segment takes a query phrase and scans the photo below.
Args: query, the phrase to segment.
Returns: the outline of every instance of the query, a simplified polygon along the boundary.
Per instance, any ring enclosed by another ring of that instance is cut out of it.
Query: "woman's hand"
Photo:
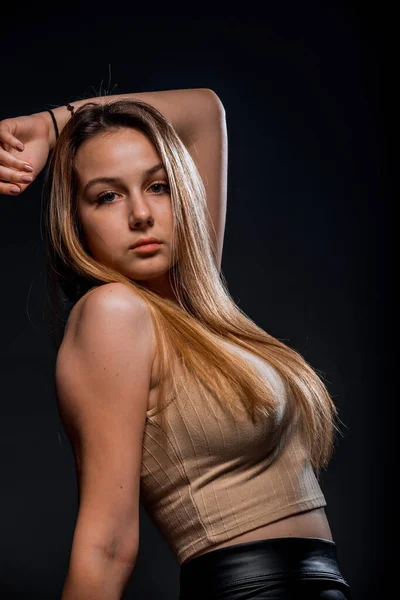
[[[35,113],[35,114],[4,119],[0,123],[0,194],[17,195],[23,192],[35,179],[44,167],[47,161],[50,148],[49,138],[50,132],[50,123],[47,117],[48,113]],[[23,179],[31,175],[32,181]],[[26,166],[31,167],[31,171]]]

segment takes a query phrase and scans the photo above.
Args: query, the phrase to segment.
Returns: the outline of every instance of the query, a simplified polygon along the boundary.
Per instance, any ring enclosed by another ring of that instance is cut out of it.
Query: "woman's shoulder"
[[[134,288],[119,282],[112,282],[93,287],[84,294],[75,304],[71,310],[67,320],[64,332],[64,341],[67,336],[74,335],[81,326],[83,322],[90,320],[95,327],[97,319],[99,327],[104,318],[111,319],[126,319],[127,326],[131,323],[147,321],[151,329],[152,322],[149,309],[145,301]]]

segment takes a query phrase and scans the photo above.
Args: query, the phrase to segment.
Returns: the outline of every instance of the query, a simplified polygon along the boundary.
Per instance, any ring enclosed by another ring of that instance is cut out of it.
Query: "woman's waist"
[[[213,551],[238,544],[269,539],[293,537],[303,538],[315,538],[333,541],[332,535],[326,515],[323,507],[313,509],[292,515],[266,525],[261,526],[216,545],[214,545],[210,548],[203,549],[191,556],[190,560]]]

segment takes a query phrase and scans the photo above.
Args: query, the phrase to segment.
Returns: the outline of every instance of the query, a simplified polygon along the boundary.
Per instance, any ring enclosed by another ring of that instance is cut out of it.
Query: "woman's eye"
[[[147,189],[153,189],[154,194],[160,194],[169,192],[169,185],[165,183],[161,182],[157,182],[153,184]],[[97,201],[98,204],[111,204],[113,201],[112,196],[116,196],[117,194],[113,192],[110,191],[102,193],[98,198]]]
[[[110,204],[110,202],[108,202],[104,199],[108,196],[113,196],[117,195],[113,192],[105,192],[98,197],[97,202],[100,204],[104,203],[106,204]]]
[[[164,190],[155,191],[156,194],[161,194],[161,193],[169,191],[169,187],[168,184],[160,182],[157,182],[151,185],[149,189],[156,187],[160,188],[167,188]]]

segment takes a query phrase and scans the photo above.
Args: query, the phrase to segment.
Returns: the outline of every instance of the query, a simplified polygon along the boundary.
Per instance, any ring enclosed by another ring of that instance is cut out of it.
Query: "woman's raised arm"
[[[155,107],[169,120],[191,155],[201,175],[206,191],[208,209],[210,214],[210,236],[216,251],[217,268],[221,268],[223,243],[226,217],[227,191],[227,131],[223,104],[215,92],[207,88],[188,89],[133,93],[97,97],[71,102],[76,109],[89,102],[105,103],[118,100],[135,99],[141,100]],[[29,186],[29,182],[23,182],[24,165],[27,161],[33,168],[33,179],[35,179],[45,165],[50,151],[54,146],[56,138],[54,126],[50,113],[45,111],[31,115],[7,119],[0,121],[0,194],[18,195]],[[60,132],[71,117],[70,111],[63,105],[52,110]],[[16,148],[20,141],[25,145],[23,152]],[[21,190],[14,193],[10,189],[16,185]]]

